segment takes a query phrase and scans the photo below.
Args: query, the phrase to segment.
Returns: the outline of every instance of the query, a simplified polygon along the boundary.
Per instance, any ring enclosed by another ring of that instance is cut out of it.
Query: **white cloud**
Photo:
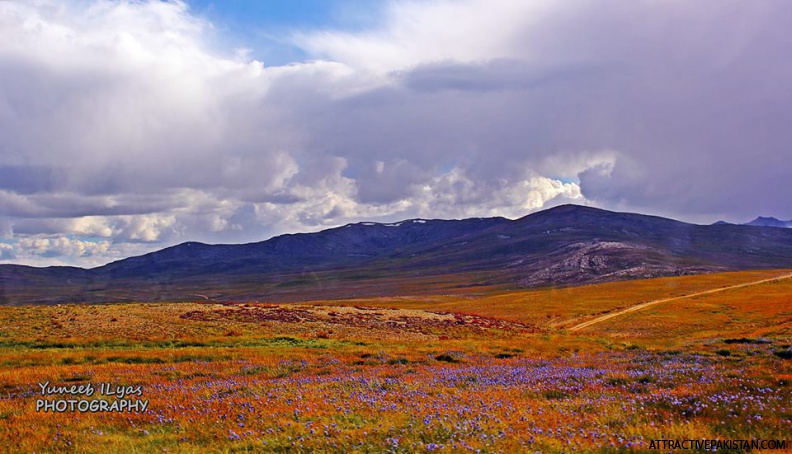
[[[434,178],[432,182],[421,187],[416,200],[411,202],[417,208],[415,212],[421,217],[431,217],[433,213],[442,213],[456,217],[497,216],[516,218],[545,207],[552,201],[567,203],[585,203],[577,183],[567,183],[536,175],[527,175],[514,181],[502,179],[492,182],[477,181],[469,177],[464,170],[456,168],[448,173]]]
[[[86,240],[58,235],[33,235],[23,237],[14,244],[0,243],[0,263],[10,263],[34,266],[70,266],[93,267],[103,265],[111,261],[148,252],[149,248],[144,245],[131,243],[121,244],[113,244],[106,240]]]
[[[3,163],[32,164],[51,171],[50,188],[88,193],[113,194],[118,192],[202,186],[232,186],[253,175],[266,187],[277,187],[295,165],[288,158],[288,149],[296,144],[286,126],[279,125],[270,108],[262,103],[273,81],[281,75],[263,68],[259,62],[242,62],[214,55],[203,42],[208,25],[190,15],[185,4],[177,2],[98,2],[85,10],[72,3],[2,3],[0,14],[5,25],[0,31],[0,64],[6,69],[2,84],[6,91],[6,120],[0,128],[11,139],[0,151]]]
[[[64,229],[70,233],[81,235],[103,237],[108,238],[118,233],[118,231],[113,225],[109,223],[107,217],[90,216],[79,218],[68,220],[71,225]]]
[[[176,221],[174,216],[170,215],[144,215],[146,216],[121,217],[121,220],[125,225],[122,238],[132,241],[154,242],[159,240],[164,230],[172,229]]]
[[[420,62],[434,62],[447,60],[462,61],[477,61],[520,56],[525,48],[518,42],[521,30],[540,21],[550,12],[555,9],[554,2],[542,1],[509,0],[503,1],[479,0],[456,1],[452,0],[426,1],[412,1],[390,2],[383,27],[374,30],[361,32],[326,31],[296,35],[296,41],[300,46],[321,57],[345,63],[357,68],[364,68],[376,71],[387,71],[411,67]]]
[[[17,244],[17,248],[21,255],[32,255],[58,257],[59,256],[73,256],[78,257],[100,255],[106,254],[110,250],[110,245],[109,241],[92,242],[69,238],[61,236],[57,236],[52,238],[23,238]]]

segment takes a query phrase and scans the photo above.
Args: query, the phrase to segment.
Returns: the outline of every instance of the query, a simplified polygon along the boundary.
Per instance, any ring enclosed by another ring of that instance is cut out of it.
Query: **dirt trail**
[[[637,311],[662,303],[715,293],[766,283],[779,281],[792,278],[792,274],[788,274],[771,278],[735,285],[703,291],[681,296],[655,300],[639,304],[623,310],[601,316],[574,326],[568,329],[572,332],[581,330],[595,324],[629,313]]]

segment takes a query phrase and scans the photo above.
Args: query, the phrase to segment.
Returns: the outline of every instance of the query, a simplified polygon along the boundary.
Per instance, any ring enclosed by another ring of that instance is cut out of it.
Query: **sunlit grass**
[[[742,272],[721,273],[639,280],[571,287],[505,291],[464,295],[453,294],[416,297],[390,297],[343,301],[327,301],[326,304],[363,304],[376,307],[390,307],[470,313],[544,326],[570,326],[577,320],[593,315],[629,307],[639,303],[657,299],[679,296],[717,288],[761,280],[787,274],[792,270],[763,270]]]

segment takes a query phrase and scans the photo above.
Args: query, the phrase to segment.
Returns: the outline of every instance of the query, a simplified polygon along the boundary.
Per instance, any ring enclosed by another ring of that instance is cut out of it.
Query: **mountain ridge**
[[[733,225],[754,226],[765,227],[788,228],[792,228],[792,220],[787,221],[783,221],[778,219],[774,217],[767,217],[759,216],[751,221],[744,223],[740,224],[736,224],[720,220],[711,225]]]
[[[778,219],[774,217],[766,217],[760,216],[755,219],[751,221],[742,225],[756,226],[771,227],[792,228],[792,220],[787,221],[783,221]]]
[[[312,233],[288,234],[253,243],[212,245],[191,241],[135,257],[131,257],[90,269],[67,267],[32,268],[19,265],[0,265],[0,304],[75,302],[187,300],[197,296],[219,300],[302,300],[328,296],[339,298],[447,291],[473,286],[530,287],[553,285],[571,285],[627,279],[750,269],[792,268],[792,230],[764,227],[719,224],[703,226],[650,215],[616,212],[576,205],[562,205],[512,220],[499,217],[454,220],[412,219],[389,223],[359,222]]]

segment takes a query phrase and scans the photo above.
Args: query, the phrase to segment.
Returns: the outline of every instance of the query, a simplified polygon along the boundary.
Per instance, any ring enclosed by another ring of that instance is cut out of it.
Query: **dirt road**
[[[639,304],[623,310],[601,316],[569,328],[570,332],[578,331],[598,323],[629,313],[641,310],[651,306],[667,302],[726,291],[766,283],[779,281],[792,278],[792,274],[788,274],[777,277],[714,289],[690,294],[681,296],[655,300]]]

